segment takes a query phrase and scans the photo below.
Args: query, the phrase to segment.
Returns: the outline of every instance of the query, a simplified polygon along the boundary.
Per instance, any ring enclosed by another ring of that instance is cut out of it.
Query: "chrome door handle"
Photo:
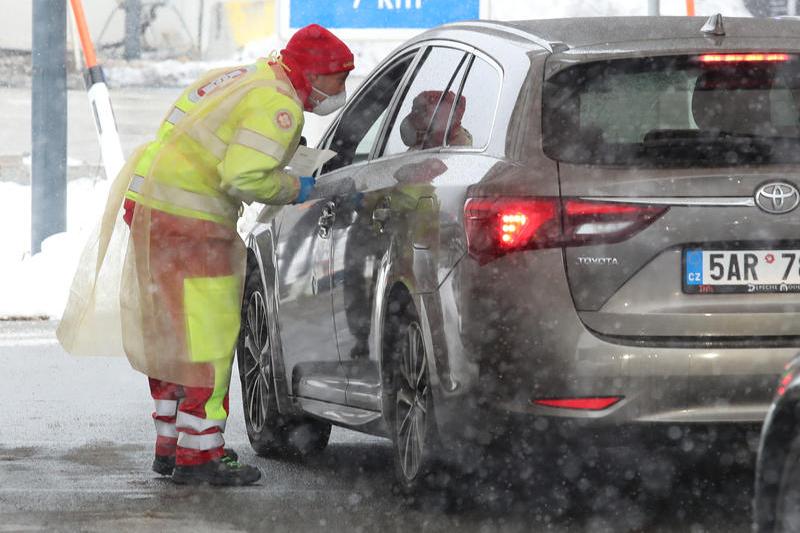
[[[382,233],[384,232],[384,227],[391,217],[391,209],[387,207],[383,207],[381,208],[376,208],[372,213],[372,220],[373,224],[377,226],[378,230]]]
[[[388,221],[391,215],[391,210],[388,208],[378,208],[373,211],[372,216],[373,221],[379,223],[384,223]]]
[[[323,207],[321,215],[318,220],[318,235],[323,238],[329,238],[331,230],[335,221],[335,208],[336,206],[334,202],[327,202]]]

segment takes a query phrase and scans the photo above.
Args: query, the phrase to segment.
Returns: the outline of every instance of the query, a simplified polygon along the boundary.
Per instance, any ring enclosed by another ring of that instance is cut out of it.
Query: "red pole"
[[[81,0],[70,0],[85,60],[86,69],[84,74],[88,97],[91,103],[103,161],[108,179],[114,179],[124,163],[124,158],[115,119],[102,68],[98,63],[94,46],[92,42]]]
[[[695,16],[695,1],[693,0],[686,0],[687,17],[688,16]]]
[[[97,66],[97,61],[95,51],[88,28],[84,11],[81,0],[70,0],[78,31],[87,69]]]

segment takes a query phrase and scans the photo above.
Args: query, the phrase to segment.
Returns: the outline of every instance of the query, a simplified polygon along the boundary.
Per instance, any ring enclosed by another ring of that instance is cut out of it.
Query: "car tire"
[[[244,417],[248,437],[252,447],[259,456],[305,456],[320,452],[327,446],[331,430],[331,424],[314,419],[283,416],[279,411],[273,369],[274,323],[269,317],[274,306],[270,305],[269,294],[265,289],[258,268],[250,268],[245,282],[241,329],[237,345],[237,357],[241,382]]]
[[[387,339],[386,346],[388,350],[387,371],[384,375],[384,385],[387,391],[387,421],[393,444],[393,459],[396,483],[396,491],[405,496],[413,496],[423,489],[436,488],[437,465],[440,447],[435,416],[427,355],[420,321],[410,300],[394,302],[390,306],[395,308],[387,322]]]

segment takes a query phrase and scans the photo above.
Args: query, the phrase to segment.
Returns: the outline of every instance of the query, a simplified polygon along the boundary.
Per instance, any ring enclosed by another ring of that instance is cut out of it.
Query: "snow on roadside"
[[[65,305],[71,281],[86,240],[102,214],[108,191],[109,181],[86,178],[70,181],[68,188],[67,231],[51,236],[43,242],[41,254],[30,255],[31,224],[31,186],[7,182],[0,182],[0,227],[14,229],[3,233],[3,243],[0,254],[0,318],[17,317],[40,317],[59,318]]]
[[[7,182],[0,182],[0,228],[5,228],[0,256],[0,318],[60,318],[67,300],[72,279],[87,240],[102,216],[108,193],[109,181],[83,178],[68,182],[67,231],[51,236],[42,243],[42,252],[30,256],[31,224],[31,186]],[[254,204],[246,208],[239,224],[240,234],[244,237],[253,226],[263,205]]]
[[[165,60],[161,61],[138,61],[119,63],[111,62],[103,68],[110,88],[131,87],[182,87],[187,86],[208,70],[229,66],[236,63],[229,60],[223,61],[190,61]]]

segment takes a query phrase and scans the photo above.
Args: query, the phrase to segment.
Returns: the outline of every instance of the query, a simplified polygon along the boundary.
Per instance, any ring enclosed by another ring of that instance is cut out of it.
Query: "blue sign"
[[[699,250],[690,250],[686,252],[686,285],[703,285],[703,252]]]
[[[314,23],[333,29],[424,29],[455,21],[480,19],[480,0],[291,0],[289,4],[289,23],[291,28],[298,28]]]

